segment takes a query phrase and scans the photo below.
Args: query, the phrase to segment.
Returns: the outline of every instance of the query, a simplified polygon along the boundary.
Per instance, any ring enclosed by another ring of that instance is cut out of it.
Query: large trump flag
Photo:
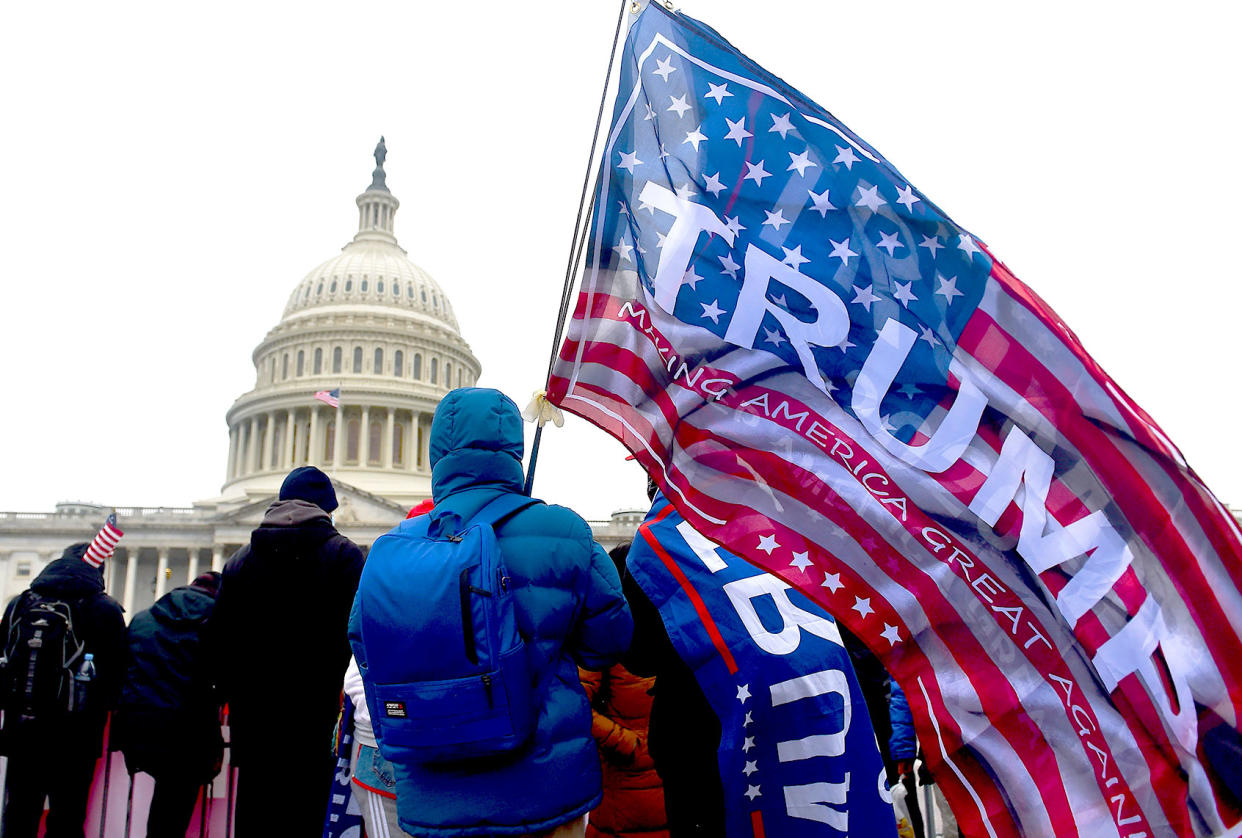
[[[631,449],[694,528],[812,596],[879,654],[908,696],[929,763],[968,835],[1217,835],[1237,825],[1242,654],[1238,527],[1152,420],[1111,381],[1052,310],[875,151],[827,112],[745,57],[703,24],[650,4],[628,33],[614,114],[606,137],[580,294],[548,388],[552,401],[602,426]]]

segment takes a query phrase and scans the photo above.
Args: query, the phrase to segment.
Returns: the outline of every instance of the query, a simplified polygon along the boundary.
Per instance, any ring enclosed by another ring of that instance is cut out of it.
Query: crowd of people
[[[337,757],[333,746],[349,728],[348,772],[367,836],[723,836],[724,803],[716,757],[722,726],[671,643],[658,612],[626,570],[626,546],[605,554],[583,519],[569,509],[524,498],[522,423],[517,405],[495,390],[472,388],[449,392],[436,411],[431,431],[432,496],[368,556],[332,524],[337,500],[330,478],[314,466],[293,469],[248,543],[225,565],[167,593],[126,625],[121,606],[104,591],[102,570],[83,560],[88,544],[73,544],[6,607],[0,632],[6,647],[0,695],[4,702],[3,752],[9,759],[2,831],[5,838],[35,838],[47,802],[47,838],[83,838],[89,788],[110,712],[112,748],[122,752],[127,771],[148,773],[156,781],[146,825],[149,838],[185,837],[200,789],[220,772],[226,745],[221,734],[222,708],[227,707],[229,763],[237,769],[235,833],[239,838],[324,836]],[[448,597],[461,596],[461,619],[418,606],[436,598],[435,581],[393,603],[393,573],[463,540],[467,527],[485,521],[498,555],[494,580],[468,565],[458,578],[444,579]],[[514,670],[507,652],[481,677],[410,675],[395,689],[380,673],[409,670],[411,655],[377,639],[375,609],[390,606],[384,627],[406,632],[431,661],[439,649],[461,649],[477,665],[513,620],[524,669]],[[909,717],[899,693],[875,661],[858,657],[860,676],[874,667],[869,703],[893,781],[911,774],[915,751]],[[453,725],[434,724],[446,707],[456,714]],[[449,742],[443,735],[446,725],[465,732]]]

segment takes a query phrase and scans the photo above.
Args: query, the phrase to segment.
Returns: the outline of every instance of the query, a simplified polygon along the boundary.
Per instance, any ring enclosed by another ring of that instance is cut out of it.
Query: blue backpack
[[[350,641],[363,679],[368,709],[382,755],[390,761],[432,763],[499,755],[522,747],[534,732],[537,716],[537,688],[516,618],[511,581],[506,572],[493,528],[497,522],[539,502],[523,495],[505,494],[486,506],[464,526],[457,515],[432,513],[404,522],[375,541],[364,566],[351,620]]]

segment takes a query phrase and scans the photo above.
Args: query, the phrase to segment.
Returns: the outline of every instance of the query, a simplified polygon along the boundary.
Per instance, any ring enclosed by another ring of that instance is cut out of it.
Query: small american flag
[[[124,534],[117,526],[115,513],[108,516],[100,530],[94,538],[83,556],[83,560],[94,567],[100,567],[105,560],[112,557],[117,544]]]
[[[325,403],[334,408],[340,408],[340,388],[329,390],[324,390],[318,391],[314,394],[314,398]]]

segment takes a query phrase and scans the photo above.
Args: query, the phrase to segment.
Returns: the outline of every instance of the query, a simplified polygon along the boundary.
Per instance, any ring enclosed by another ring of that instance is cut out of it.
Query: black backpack
[[[15,606],[11,615],[8,636],[5,640],[3,673],[0,677],[0,695],[6,714],[6,722],[55,719],[79,709],[74,674],[85,652],[85,645],[76,638],[69,603],[27,591]]]

